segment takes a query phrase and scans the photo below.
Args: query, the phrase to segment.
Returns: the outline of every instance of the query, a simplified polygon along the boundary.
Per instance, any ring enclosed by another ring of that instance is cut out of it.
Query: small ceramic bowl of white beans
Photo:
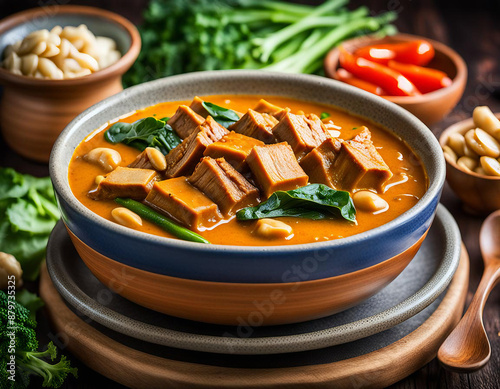
[[[24,11],[10,16],[0,21],[0,82],[4,90],[0,108],[0,125],[3,137],[7,144],[20,155],[41,162],[48,162],[52,146],[62,129],[79,114],[92,105],[122,90],[121,77],[131,66],[139,54],[141,45],[140,36],[135,26],[126,19],[114,13],[96,8],[80,6],[47,6]]]
[[[487,214],[500,208],[500,113],[493,114],[487,106],[475,107],[472,118],[456,123],[445,130],[440,137],[440,143],[444,153],[447,169],[447,181],[450,187],[463,202],[467,211],[478,214]]]

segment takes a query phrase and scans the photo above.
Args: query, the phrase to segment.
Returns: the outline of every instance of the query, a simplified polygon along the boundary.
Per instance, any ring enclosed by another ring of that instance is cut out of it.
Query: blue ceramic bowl
[[[194,73],[166,78],[132,87],[93,106],[74,119],[59,136],[50,157],[50,173],[66,226],[83,244],[108,258],[134,268],[161,275],[192,280],[234,283],[284,283],[298,281],[297,276],[292,273],[294,268],[308,269],[308,262],[315,261],[314,271],[307,272],[307,281],[326,279],[358,271],[381,263],[407,250],[418,242],[429,228],[433,220],[445,178],[445,162],[438,142],[428,128],[414,116],[400,107],[381,98],[336,81],[316,76],[272,73],[260,71],[217,71]],[[131,230],[98,216],[82,205],[72,193],[68,183],[68,165],[74,151],[83,138],[109,120],[133,111],[165,101],[190,100],[194,95],[245,94],[286,96],[303,100],[333,105],[379,124],[403,138],[420,158],[427,172],[429,183],[428,190],[413,208],[386,224],[363,233],[339,240],[318,243],[270,247],[244,247],[220,245],[206,245],[165,238]]]

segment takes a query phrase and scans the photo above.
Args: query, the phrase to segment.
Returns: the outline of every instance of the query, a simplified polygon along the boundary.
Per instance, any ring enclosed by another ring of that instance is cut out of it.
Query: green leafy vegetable
[[[198,234],[190,230],[175,223],[165,216],[155,211],[149,207],[137,201],[130,199],[116,198],[115,202],[129,209],[144,218],[159,226],[163,229],[180,239],[201,243],[210,244],[210,242]]]
[[[226,128],[233,124],[240,119],[240,118],[236,112],[230,109],[224,108],[209,102],[202,102],[203,106],[213,118],[215,121]]]
[[[144,21],[140,29],[143,47],[137,61],[124,77],[125,86],[129,86],[162,77],[194,71],[230,69],[265,69],[288,72],[321,73],[323,56],[333,47],[348,38],[369,33],[376,33],[380,36],[395,33],[395,28],[389,24],[397,15],[393,12],[371,16],[367,7],[350,10],[346,7],[348,0],[327,0],[320,6],[302,5],[276,0],[151,0],[144,14]]]
[[[322,112],[320,116],[321,121],[322,120],[327,118],[331,116],[331,114],[326,112]]]
[[[286,191],[275,191],[268,199],[257,206],[245,208],[237,212],[236,216],[238,220],[248,220],[264,218],[285,217],[298,217],[316,220],[340,216],[349,221],[356,222],[356,213],[353,202],[348,192],[335,190],[323,184],[312,184],[297,189]]]
[[[59,363],[52,364],[43,359],[49,357],[53,362],[57,355],[57,350],[53,343],[49,343],[45,351],[37,351],[38,347],[35,330],[37,325],[36,321],[30,318],[31,313],[29,309],[25,307],[15,300],[10,300],[5,292],[0,290],[0,377],[1,387],[7,389],[24,389],[28,387],[30,382],[30,376],[34,375],[39,376],[43,379],[42,387],[60,388],[69,373],[77,377],[77,369],[71,367],[65,356],[61,356]],[[30,303],[33,309],[34,300],[30,297]]]
[[[16,292],[15,298],[17,302],[26,308],[30,311],[30,319],[36,320],[36,313],[39,309],[45,305],[42,299],[35,294],[30,292],[26,289],[21,290]]]
[[[20,263],[23,270],[23,278],[32,281],[38,277],[41,262],[45,256],[46,247],[49,235],[55,224],[60,218],[50,179],[48,177],[40,178],[21,174],[10,168],[0,168],[0,250],[13,255]]]
[[[105,139],[112,144],[123,143],[142,151],[148,147],[154,147],[166,155],[172,149],[181,143],[180,139],[170,126],[163,119],[159,120],[154,117],[148,117],[139,120],[134,123],[126,123],[120,122],[116,123],[107,130],[104,135]]]

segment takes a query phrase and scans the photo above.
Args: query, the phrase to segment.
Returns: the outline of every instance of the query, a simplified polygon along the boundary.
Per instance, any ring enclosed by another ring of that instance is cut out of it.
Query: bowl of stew
[[[414,116],[394,104],[343,83],[314,76],[281,74],[258,71],[213,71],[171,77],[132,87],[95,105],[74,119],[59,136],[51,155],[50,172],[65,225],[80,256],[98,279],[129,300],[166,314],[203,322],[237,325],[248,321],[263,325],[291,323],[327,316],[359,303],[390,283],[410,262],[423,241],[435,214],[445,177],[445,163],[439,144],[428,128]],[[176,224],[173,234],[150,222],[140,207]],[[179,227],[195,236],[176,235]]]

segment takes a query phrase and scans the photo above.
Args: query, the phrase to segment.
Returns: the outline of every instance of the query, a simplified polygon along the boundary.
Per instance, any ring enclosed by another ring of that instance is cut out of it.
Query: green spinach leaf
[[[202,102],[203,107],[206,109],[216,122],[226,128],[233,124],[240,119],[240,118],[236,112],[230,109],[218,106],[212,103],[208,102]]]
[[[322,112],[320,116],[320,119],[323,120],[331,116],[331,114],[326,112]]]
[[[116,123],[105,132],[104,136],[107,141],[114,144],[123,143],[142,151],[148,147],[155,147],[165,155],[182,142],[170,125],[166,124],[166,121],[157,119],[153,117],[148,117],[133,123],[124,123],[120,122]]]
[[[322,184],[312,184],[297,189],[286,191],[277,191],[272,194],[269,199],[254,207],[247,207],[237,212],[237,220],[248,220],[264,218],[283,217],[298,217],[316,220],[340,216],[345,219],[352,222],[356,222],[356,213],[354,205],[349,193],[345,191],[338,191]]]

